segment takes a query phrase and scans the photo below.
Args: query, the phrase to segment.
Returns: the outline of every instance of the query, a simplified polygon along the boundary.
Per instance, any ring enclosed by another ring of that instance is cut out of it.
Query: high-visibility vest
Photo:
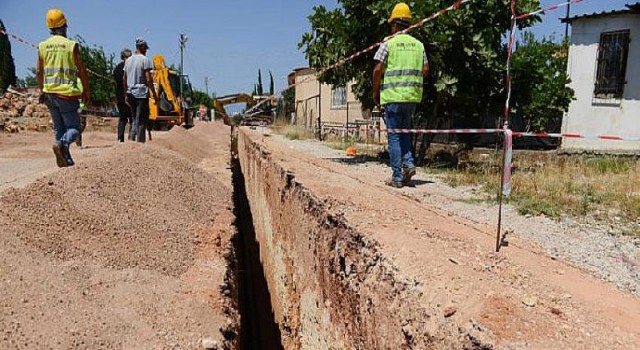
[[[423,44],[416,39],[406,34],[402,34],[392,38],[387,42],[388,48],[388,55],[382,84],[380,97],[382,106],[389,103],[406,102],[412,102],[419,103],[422,99],[423,90],[422,86],[423,82],[424,48]]]
[[[78,73],[73,54],[76,43],[60,35],[54,35],[45,41],[39,44],[39,54],[43,62],[43,92],[56,94],[66,96],[80,96],[81,92],[77,85]]]
[[[77,85],[81,94],[81,96],[84,91],[84,90],[81,79],[78,76],[77,81]],[[86,105],[84,100],[80,99],[79,104],[80,110],[84,110],[86,109]]]

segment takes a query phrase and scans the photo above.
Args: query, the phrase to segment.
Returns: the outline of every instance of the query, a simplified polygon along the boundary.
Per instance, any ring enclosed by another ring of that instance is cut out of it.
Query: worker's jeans
[[[80,134],[81,122],[78,112],[79,106],[79,100],[69,100],[63,99],[52,94],[47,94],[45,102],[50,112],[53,124],[54,136],[56,142],[61,144],[65,147],[68,148],[71,143],[73,143]]]
[[[414,167],[414,162],[412,154],[411,138],[409,134],[403,133],[388,133],[388,143],[390,162],[393,172],[392,177],[393,181],[403,181],[402,167],[410,168]],[[417,103],[389,103],[384,106],[385,110],[385,121],[388,129],[407,129],[411,128],[411,121],[417,107]]]
[[[126,126],[128,122],[130,126],[129,131],[129,139],[132,140],[134,139],[133,131],[134,132],[131,114],[131,110],[129,106],[128,106],[123,99],[122,101],[117,101],[117,105],[119,114],[119,119],[117,133],[117,137],[119,142],[124,142],[124,138]]]
[[[133,115],[133,123],[132,128],[134,132],[135,141],[145,143],[146,129],[149,118],[149,98],[135,98],[130,94],[128,99],[131,106],[131,111]]]

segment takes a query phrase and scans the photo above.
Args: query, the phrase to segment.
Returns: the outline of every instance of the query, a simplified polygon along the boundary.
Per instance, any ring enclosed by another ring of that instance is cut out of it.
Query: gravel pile
[[[221,330],[237,324],[230,301],[217,292],[226,270],[224,256],[232,232],[231,189],[185,157],[152,143],[145,144],[127,143],[104,152],[102,156],[78,161],[75,167],[60,169],[20,189],[10,189],[0,193],[0,303],[0,349],[57,348],[121,349],[126,348],[199,349],[204,338],[216,340],[221,348],[227,348]],[[164,135],[175,143],[197,148],[183,133]]]
[[[22,239],[42,251],[59,259],[90,259],[104,266],[117,268],[140,267],[153,270],[173,276],[182,274],[192,261],[195,245],[193,236],[187,234],[192,225],[205,224],[212,222],[211,204],[220,201],[215,196],[229,192],[215,181],[201,181],[205,176],[202,171],[172,153],[137,145],[132,145],[119,152],[113,153],[96,162],[82,164],[71,171],[62,171],[40,180],[23,190],[11,190],[3,196],[0,211],[6,222],[13,223],[9,229]]]

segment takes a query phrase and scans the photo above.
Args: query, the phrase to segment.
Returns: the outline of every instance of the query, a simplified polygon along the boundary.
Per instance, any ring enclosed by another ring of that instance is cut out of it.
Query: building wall
[[[569,110],[563,121],[562,132],[595,135],[601,134],[640,137],[640,63],[640,15],[623,14],[597,18],[574,19],[572,26],[571,45],[569,52],[568,70],[572,81],[570,85],[574,90],[576,99],[570,105]],[[622,99],[614,100],[602,100],[595,98],[594,93],[598,47],[601,33],[626,29],[630,30],[630,39],[626,77],[627,81]],[[593,139],[563,139],[562,149],[569,151],[579,151],[640,152],[640,142],[632,142],[612,141]]]
[[[312,129],[317,123],[317,118],[319,114],[319,88],[317,80],[314,77],[315,71],[307,69],[297,72],[296,71],[295,80],[296,84],[295,91],[295,109],[296,113],[295,122],[296,126]]]
[[[356,120],[360,120],[364,119],[361,105],[356,99],[354,95],[351,91],[351,87],[347,87],[347,105],[341,106],[332,106],[332,87],[327,84],[320,84],[315,77],[315,70],[311,69],[303,69],[295,72],[295,82],[300,84],[295,87],[296,115],[296,125],[312,129],[318,126],[318,116],[322,123],[336,123],[343,124],[347,122],[347,116],[350,123]]]
[[[361,104],[355,97],[351,90],[352,84],[346,88],[346,98],[347,104],[342,106],[332,106],[332,97],[333,87],[326,84],[322,84],[322,94],[321,105],[323,114],[322,115],[322,121],[326,123],[339,123],[344,124],[348,121],[350,123],[356,120],[362,120],[363,116]]]

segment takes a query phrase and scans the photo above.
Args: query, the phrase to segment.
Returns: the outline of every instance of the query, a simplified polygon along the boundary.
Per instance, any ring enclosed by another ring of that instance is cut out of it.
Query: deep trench
[[[240,334],[238,345],[240,350],[255,350],[259,349],[274,350],[284,349],[282,343],[280,330],[275,320],[269,291],[263,267],[260,260],[260,248],[257,241],[249,202],[247,196],[244,177],[238,158],[231,157],[231,167],[233,178],[233,195],[235,222],[237,233],[232,240],[236,254],[235,275],[236,279],[237,293],[234,293],[241,317]]]

